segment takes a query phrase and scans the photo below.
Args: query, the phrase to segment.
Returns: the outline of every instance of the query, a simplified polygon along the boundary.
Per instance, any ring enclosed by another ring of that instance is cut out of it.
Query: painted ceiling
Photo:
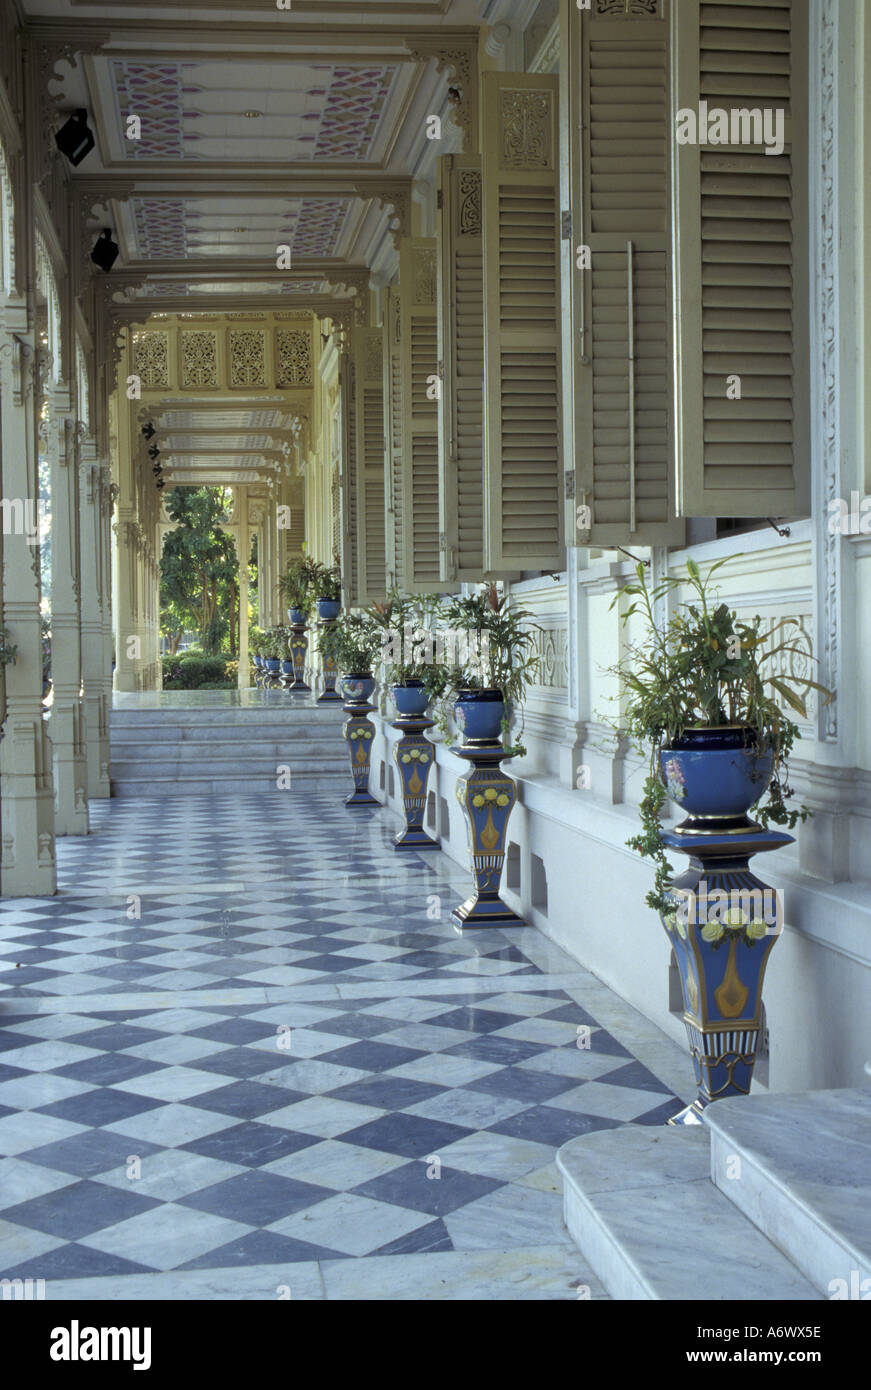
[[[240,257],[275,261],[279,245],[291,248],[291,264],[295,256],[328,257],[339,254],[342,234],[357,200],[258,198],[240,210],[239,199],[225,198],[174,199],[135,197],[123,208],[122,225],[130,258],[141,260],[175,259],[194,255]]]
[[[399,82],[399,66],[355,66],[321,63],[190,62],[108,59],[117,123],[117,141],[122,157],[130,161],[164,159],[219,160],[245,164],[258,161],[359,161],[377,158],[379,128]],[[128,117],[140,117],[140,139],[127,139]]]

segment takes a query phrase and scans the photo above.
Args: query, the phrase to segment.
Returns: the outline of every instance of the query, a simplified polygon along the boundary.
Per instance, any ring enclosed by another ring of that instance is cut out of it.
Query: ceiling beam
[[[68,19],[34,16],[27,18],[26,31],[40,43],[72,46],[75,51],[98,52],[108,56],[142,56],[143,48],[156,59],[180,57],[189,61],[192,48],[200,61],[225,52],[244,60],[276,62],[276,52],[285,50],[292,56],[308,58],[321,55],[334,61],[413,61],[418,43],[438,43],[446,48],[477,40],[479,31],[475,26],[373,23],[363,25],[331,24],[324,19],[315,24],[293,22],[292,16],[252,26],[251,20],[224,20],[215,25],[213,12],[194,24],[186,20],[75,16]],[[365,10],[366,0],[355,8]]]

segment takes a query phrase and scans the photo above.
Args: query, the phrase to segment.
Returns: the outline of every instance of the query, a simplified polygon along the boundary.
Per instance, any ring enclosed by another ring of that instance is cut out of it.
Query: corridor
[[[383,808],[354,816],[334,797],[277,793],[229,799],[116,800],[92,805],[92,835],[59,840],[60,895],[4,903],[0,933],[2,968],[0,1099],[0,1276],[45,1279],[47,1299],[569,1299],[606,1297],[565,1230],[554,1151],[572,1136],[627,1124],[659,1126],[691,1096],[684,1054],[654,1027],[534,929],[455,934],[449,909],[469,893],[467,876],[444,855],[395,854],[389,841],[397,820]]]

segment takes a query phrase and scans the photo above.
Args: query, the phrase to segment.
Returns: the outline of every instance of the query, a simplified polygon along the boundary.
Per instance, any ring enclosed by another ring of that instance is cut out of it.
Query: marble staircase
[[[612,1298],[636,1300],[817,1300],[871,1296],[871,1090],[853,1089],[790,1095],[771,1094],[722,1101],[708,1108],[705,1125],[683,1128],[630,1126],[595,1132],[570,1141],[559,1150],[557,1164],[563,1180],[565,1220],[570,1233]]]
[[[277,791],[280,770],[290,768],[290,791],[338,793],[352,789],[346,745],[341,733],[342,705],[317,706],[310,697],[294,697],[277,690],[247,704],[227,703],[173,704],[168,691],[163,701],[122,704],[111,711],[111,795],[120,797],[197,796]]]

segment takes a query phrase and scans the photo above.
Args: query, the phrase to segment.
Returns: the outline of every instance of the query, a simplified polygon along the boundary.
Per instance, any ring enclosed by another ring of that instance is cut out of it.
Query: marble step
[[[162,742],[137,739],[113,739],[113,760],[145,759],[151,764],[161,759],[166,762],[191,763],[207,757],[210,762],[224,758],[252,758],[261,760],[275,756],[290,758],[347,758],[347,746],[344,738],[277,738],[273,732],[271,737],[248,742],[233,738],[225,738],[215,744],[205,744],[200,739]]]
[[[570,1141],[557,1152],[557,1166],[563,1179],[565,1223],[571,1235],[611,1297],[625,1300],[810,1301],[822,1298],[812,1284],[710,1181],[710,1136],[706,1127],[629,1126],[594,1132]]]
[[[277,796],[327,794],[338,798],[354,790],[349,770],[332,772],[328,770],[293,771],[291,787],[287,789],[277,788],[274,768],[269,776],[263,773],[211,778],[206,776],[191,778],[153,777],[149,775],[112,777],[111,784],[112,797],[124,798],[202,796],[248,796],[274,792]]]
[[[140,784],[150,784],[158,780],[185,781],[206,778],[213,781],[229,778],[251,778],[277,780],[279,767],[289,767],[293,776],[309,776],[323,773],[351,775],[348,757],[291,758],[285,755],[272,758],[253,758],[237,757],[200,759],[189,764],[182,764],[155,757],[136,759],[113,759],[110,773],[113,781],[139,779]]]
[[[180,734],[183,729],[185,736],[211,737],[229,728],[245,732],[258,728],[273,727],[301,728],[321,726],[339,726],[345,718],[341,705],[336,704],[319,707],[279,707],[274,709],[262,708],[248,712],[238,710],[191,712],[168,715],[158,710],[136,711],[114,710],[110,717],[110,728],[112,732],[124,730],[148,731],[169,737]]]
[[[871,1090],[858,1088],[787,1095],[775,1094],[720,1101],[705,1113],[711,1136],[711,1176],[719,1191],[793,1261],[826,1298],[841,1288],[832,1281],[845,1280],[847,1299],[860,1296],[852,1290],[868,1281],[864,1295],[871,1296]]]
[[[112,726],[110,731],[113,744],[158,743],[162,745],[188,745],[205,744],[213,746],[228,742],[255,745],[260,742],[278,739],[303,742],[315,739],[342,740],[342,723],[318,723],[296,724],[277,722],[257,724],[243,730],[235,726],[211,726],[207,729]]]

